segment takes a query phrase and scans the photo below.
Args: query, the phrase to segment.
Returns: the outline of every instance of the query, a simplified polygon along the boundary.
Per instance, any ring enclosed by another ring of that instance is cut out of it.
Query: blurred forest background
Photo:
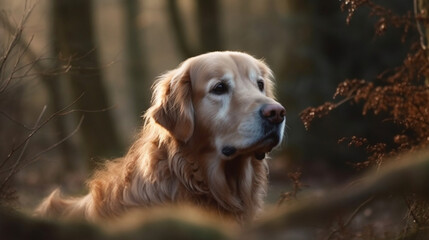
[[[359,173],[354,163],[365,161],[369,155],[365,150],[338,143],[341,137],[363,136],[376,143],[390,137],[397,128],[394,124],[380,124],[385,117],[375,114],[362,115],[362,103],[345,104],[313,123],[307,132],[299,116],[302,111],[311,106],[317,106],[331,100],[339,84],[347,79],[375,79],[380,73],[403,64],[411,45],[420,37],[414,26],[408,26],[411,30],[393,26],[383,28],[369,6],[358,10],[341,10],[345,2],[357,4],[369,1],[303,0],[109,0],[46,0],[32,1],[0,0],[1,17],[0,28],[0,45],[3,57],[0,63],[0,143],[1,190],[17,198],[10,201],[25,211],[33,207],[56,186],[61,186],[66,192],[75,194],[84,192],[84,182],[96,163],[124,155],[141,125],[141,115],[149,105],[151,84],[156,77],[189,57],[210,51],[221,50],[243,51],[264,59],[274,72],[277,83],[277,97],[287,110],[287,138],[281,149],[275,152],[271,161],[271,184],[268,201],[274,204],[283,192],[304,188],[317,189],[344,183]],[[375,1],[397,15],[409,16],[414,10],[413,1]]]

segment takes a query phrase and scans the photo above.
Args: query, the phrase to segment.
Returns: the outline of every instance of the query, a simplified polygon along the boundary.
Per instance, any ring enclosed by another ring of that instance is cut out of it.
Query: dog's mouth
[[[280,137],[277,131],[270,131],[262,137],[253,143],[248,146],[244,147],[239,147],[231,146],[227,145],[222,148],[222,153],[227,159],[231,159],[241,155],[250,155],[254,156],[258,160],[262,160],[265,158],[267,153],[271,152],[272,149],[278,145],[280,141]]]

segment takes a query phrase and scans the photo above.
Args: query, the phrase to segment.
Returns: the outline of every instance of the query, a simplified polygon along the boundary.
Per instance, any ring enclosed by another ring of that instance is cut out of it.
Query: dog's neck
[[[156,137],[148,135],[148,141],[136,142],[126,157],[128,161],[136,161],[135,172],[126,173],[140,176],[131,181],[128,193],[124,193],[124,198],[137,206],[140,202],[156,204],[164,202],[185,202],[202,206],[209,206],[215,211],[220,211],[223,215],[228,214],[241,221],[252,218],[262,207],[262,200],[265,195],[268,168],[265,160],[257,160],[250,156],[240,156],[235,159],[223,160],[210,143],[200,139],[198,144],[193,144],[196,139],[192,139],[187,143],[179,142],[164,132],[159,131]],[[144,134],[154,134],[149,132]],[[197,148],[190,146],[199,146]]]

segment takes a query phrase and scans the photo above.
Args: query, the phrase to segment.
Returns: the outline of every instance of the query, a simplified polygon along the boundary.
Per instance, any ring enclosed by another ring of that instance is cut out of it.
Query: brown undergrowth
[[[400,66],[385,70],[372,79],[347,79],[339,84],[333,97],[333,101],[328,101],[317,107],[310,107],[302,111],[300,115],[306,129],[309,130],[313,121],[323,117],[346,103],[361,106],[361,116],[376,115],[381,116],[378,126],[383,126],[387,124],[394,125],[395,132],[390,136],[381,136],[381,141],[375,142],[365,136],[350,136],[341,138],[338,142],[353,147],[363,148],[367,153],[368,157],[352,165],[357,169],[365,169],[371,167],[378,169],[383,168],[385,161],[395,161],[403,153],[411,153],[429,147],[429,56],[423,29],[427,26],[428,20],[424,9],[419,9],[420,5],[414,0],[415,13],[409,12],[403,15],[396,15],[393,11],[370,0],[342,0],[341,5],[341,10],[347,13],[346,22],[350,23],[355,12],[361,8],[369,8],[369,15],[375,18],[375,36],[381,36],[392,27],[403,32],[401,40],[404,48],[408,49],[408,53]],[[407,194],[404,198],[404,204],[408,209],[408,213],[404,218],[406,222],[400,232],[404,234],[411,229],[415,232],[429,225],[429,201]],[[341,224],[329,235],[328,239],[341,238],[345,236],[356,238],[356,235],[350,236],[348,232],[344,230],[347,224]],[[419,40],[410,44],[406,40],[413,31],[420,36]]]

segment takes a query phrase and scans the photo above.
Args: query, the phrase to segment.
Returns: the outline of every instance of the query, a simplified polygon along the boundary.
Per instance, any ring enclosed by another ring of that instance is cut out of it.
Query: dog
[[[267,153],[280,144],[283,138],[286,119],[284,107],[275,100],[273,91],[274,85],[272,72],[264,62],[242,52],[225,51],[208,53],[187,59],[178,68],[168,72],[157,79],[154,84],[151,106],[144,115],[144,124],[137,139],[124,157],[105,163],[102,169],[97,170],[88,183],[89,193],[81,198],[63,198],[58,190],[53,191],[36,209],[35,215],[57,218],[84,218],[91,221],[116,217],[130,209],[173,204],[190,204],[216,213],[223,217],[239,222],[250,221],[261,211],[267,188],[268,177]]]

